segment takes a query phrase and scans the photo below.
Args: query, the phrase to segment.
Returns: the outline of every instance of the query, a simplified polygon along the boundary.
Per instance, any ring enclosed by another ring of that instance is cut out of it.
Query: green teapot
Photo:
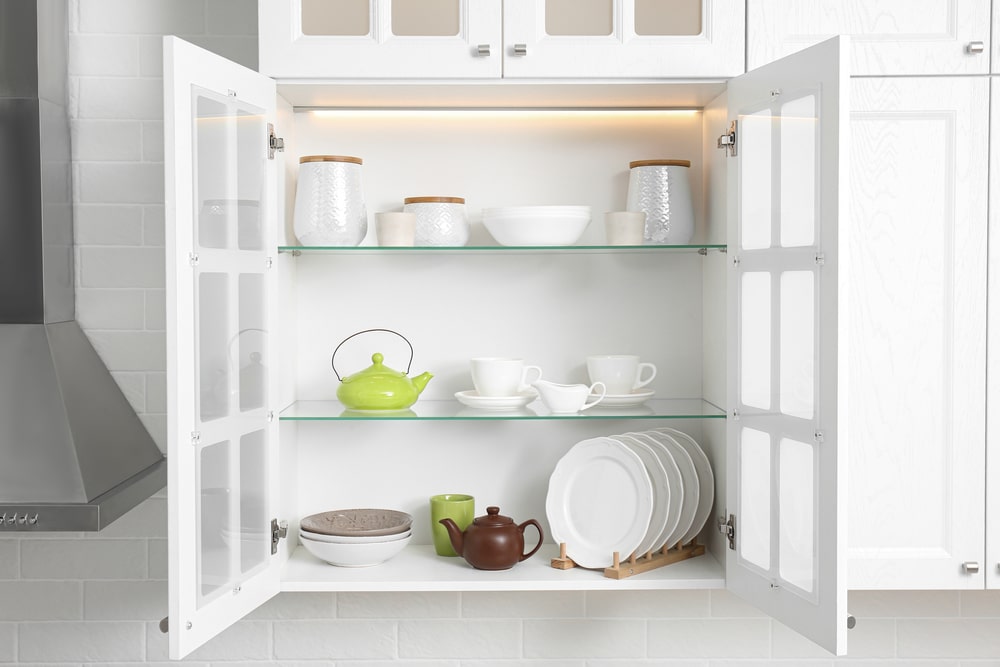
[[[427,371],[412,378],[408,377],[413,358],[413,348],[409,341],[399,333],[388,329],[369,329],[350,335],[335,348],[330,364],[341,383],[336,394],[338,399],[348,410],[361,411],[396,411],[405,410],[415,403],[433,375]],[[372,366],[346,377],[341,377],[335,366],[336,355],[342,345],[355,336],[376,331],[381,331],[395,334],[406,342],[410,350],[410,360],[404,373],[383,365],[384,356],[378,352],[372,355]]]

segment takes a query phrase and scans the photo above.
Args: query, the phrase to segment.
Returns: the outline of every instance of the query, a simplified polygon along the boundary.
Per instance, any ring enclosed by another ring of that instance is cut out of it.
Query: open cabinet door
[[[272,326],[275,283],[270,259],[276,215],[276,168],[269,149],[269,125],[274,123],[276,96],[272,80],[178,39],[168,37],[164,40],[168,431],[169,657],[180,659],[278,592],[280,557],[273,554],[271,522],[276,517],[277,421],[273,417],[270,397],[274,396]]]
[[[735,121],[735,154],[728,161],[729,203],[729,252],[728,305],[730,317],[727,450],[730,543],[726,561],[727,587],[786,625],[838,655],[846,652],[846,471],[845,432],[838,418],[838,394],[847,388],[839,363],[838,345],[845,323],[840,306],[838,282],[845,274],[841,218],[846,215],[848,126],[846,38],[835,38],[731,80],[728,89],[729,119]]]

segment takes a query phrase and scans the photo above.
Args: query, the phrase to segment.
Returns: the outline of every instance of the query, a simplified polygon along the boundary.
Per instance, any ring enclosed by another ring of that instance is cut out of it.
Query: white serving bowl
[[[591,219],[591,208],[587,206],[522,206],[484,209],[482,213],[483,224],[497,242],[505,246],[574,245],[583,233]]]
[[[388,535],[372,536],[354,536],[328,535],[305,530],[300,528],[299,532],[302,537],[316,541],[343,544],[359,544],[385,542],[390,542],[408,538],[410,537],[412,530],[407,530],[402,533]]]
[[[364,567],[378,565],[388,560],[397,554],[409,543],[411,536],[387,542],[359,543],[337,543],[314,540],[304,536],[300,533],[300,541],[309,552],[318,558],[332,565],[344,567]]]

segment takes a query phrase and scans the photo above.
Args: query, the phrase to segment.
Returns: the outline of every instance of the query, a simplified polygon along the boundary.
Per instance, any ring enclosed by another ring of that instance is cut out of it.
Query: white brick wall
[[[842,663],[860,667],[980,667],[1000,665],[1000,592],[904,592],[851,594],[850,605],[860,624],[850,635],[850,658],[835,661],[779,624],[721,590],[672,592],[328,594],[281,594],[200,650],[186,662],[197,666],[344,667],[510,667],[519,663],[539,667],[722,667],[729,666],[830,667]],[[80,319],[161,446],[164,441],[162,130],[159,35],[174,32],[252,67],[256,61],[255,0],[71,0],[71,72]],[[165,497],[152,498],[101,533],[0,537],[0,663],[87,667],[155,667],[167,664],[167,644],[156,623],[166,612]]]

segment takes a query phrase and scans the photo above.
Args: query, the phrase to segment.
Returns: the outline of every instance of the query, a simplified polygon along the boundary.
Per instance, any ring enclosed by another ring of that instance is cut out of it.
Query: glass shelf
[[[394,253],[411,254],[460,253],[491,253],[552,252],[585,254],[590,253],[653,253],[674,252],[706,254],[710,250],[726,252],[727,244],[690,244],[686,245],[644,245],[630,246],[614,245],[530,246],[401,246],[278,246],[278,254],[291,254],[297,256],[303,254],[337,254],[341,253],[358,254],[389,254]]]
[[[388,412],[366,412],[349,410],[337,401],[297,401],[281,412],[279,419],[283,421],[410,420],[426,421],[431,420],[447,421],[468,420],[590,420],[613,419],[723,419],[727,416],[724,410],[702,399],[651,399],[638,406],[606,407],[598,405],[583,412],[571,414],[553,414],[537,399],[523,408],[506,410],[488,410],[467,407],[454,400],[420,400],[407,410]]]

